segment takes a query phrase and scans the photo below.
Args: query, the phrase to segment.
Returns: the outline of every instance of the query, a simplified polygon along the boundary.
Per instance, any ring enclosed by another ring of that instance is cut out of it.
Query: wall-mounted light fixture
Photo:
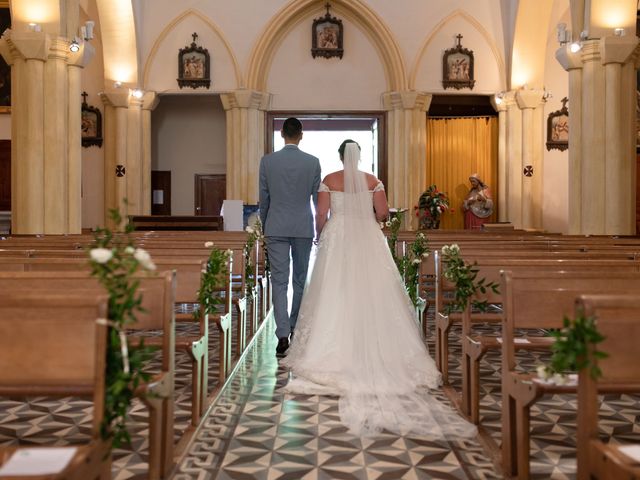
[[[41,30],[41,28],[40,24],[33,22],[29,23],[28,24],[28,29],[31,31],[36,32],[40,32]]]
[[[131,94],[134,98],[139,99],[140,99],[144,96],[144,92],[142,90],[138,89],[133,89],[131,92]]]
[[[623,28],[615,28],[614,31],[614,35],[620,37],[625,36],[626,34],[626,30]]]
[[[566,44],[570,42],[571,36],[571,32],[566,29],[566,23],[559,23],[557,26],[557,40],[561,46]]]
[[[114,88],[118,89],[122,87],[122,82],[118,81],[115,81],[113,85],[114,87]]]
[[[74,40],[70,43],[69,48],[69,50],[73,53],[75,53],[79,51],[80,49],[80,45],[76,37]]]
[[[553,96],[552,92],[548,91],[545,87],[544,92],[542,97],[544,101],[548,100],[550,98],[554,97]]]
[[[572,42],[570,46],[570,50],[572,53],[576,53],[582,49],[582,45],[581,42]]]
[[[496,94],[495,94],[494,98],[496,105],[499,105],[503,103],[504,99],[504,92],[500,92]]]

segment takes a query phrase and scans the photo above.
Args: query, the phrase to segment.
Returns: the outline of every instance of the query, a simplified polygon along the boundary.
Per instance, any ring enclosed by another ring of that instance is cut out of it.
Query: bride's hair
[[[347,143],[353,143],[357,145],[359,150],[361,150],[361,148],[358,143],[351,139],[347,139],[343,141],[338,150],[340,158],[342,161],[344,158],[344,154],[346,147]]]

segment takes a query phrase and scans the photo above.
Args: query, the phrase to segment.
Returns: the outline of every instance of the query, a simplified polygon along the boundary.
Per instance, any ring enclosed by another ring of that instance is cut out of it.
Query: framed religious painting
[[[11,113],[11,69],[2,56],[0,56],[0,113]],[[11,20],[9,2],[8,0],[0,0],[0,34],[11,27]]]
[[[177,81],[180,88],[186,87],[190,87],[194,89],[201,87],[209,89],[211,84],[210,75],[210,56],[207,49],[197,45],[196,41],[198,37],[197,33],[192,33],[193,42],[188,46],[179,50],[178,61],[178,77]]]
[[[462,34],[456,35],[457,43],[455,47],[445,51],[443,57],[443,77],[442,84],[445,89],[450,88],[460,89],[465,88],[473,89],[475,84],[474,73],[474,55],[472,51],[461,46]]]
[[[326,14],[322,17],[315,19],[312,25],[312,47],[311,52],[313,58],[320,57],[328,58],[335,57],[343,58],[344,51],[343,44],[343,27],[342,20],[332,16],[330,13],[330,4],[326,3]]]
[[[547,150],[556,149],[563,151],[568,148],[569,132],[569,114],[567,106],[568,98],[564,97],[561,101],[563,105],[561,109],[550,113],[547,120],[547,137],[546,146]]]
[[[81,138],[82,146],[85,147],[96,146],[101,147],[103,143],[102,130],[102,116],[100,111],[98,108],[88,105],[86,101],[87,93],[82,92],[83,100],[81,114]]]

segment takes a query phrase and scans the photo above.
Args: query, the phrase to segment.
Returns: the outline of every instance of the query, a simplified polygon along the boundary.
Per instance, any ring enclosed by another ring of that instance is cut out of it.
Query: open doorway
[[[387,176],[386,153],[384,146],[385,133],[384,112],[334,113],[269,112],[267,120],[267,151],[272,152],[280,149],[285,145],[280,133],[284,120],[289,117],[297,117],[303,124],[303,138],[300,144],[302,150],[319,158],[322,171],[322,178],[328,174],[341,169],[342,165],[338,155],[338,149],[343,140],[349,138],[359,143],[361,148],[361,162],[360,169],[375,175],[386,184]]]

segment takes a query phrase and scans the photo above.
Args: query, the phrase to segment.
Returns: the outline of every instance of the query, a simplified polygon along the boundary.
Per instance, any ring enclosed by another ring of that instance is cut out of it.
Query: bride
[[[319,240],[315,266],[303,298],[293,342],[282,364],[291,369],[292,378],[284,389],[288,393],[338,395],[341,420],[355,435],[373,435],[384,429],[401,434],[414,433],[438,437],[468,437],[476,434],[475,428],[427,391],[438,388],[442,380],[421,338],[414,311],[378,223],[388,216],[387,201],[383,185],[375,176],[357,170],[361,152],[357,143],[347,139],[338,149],[345,170],[329,174],[319,186],[316,224]]]

